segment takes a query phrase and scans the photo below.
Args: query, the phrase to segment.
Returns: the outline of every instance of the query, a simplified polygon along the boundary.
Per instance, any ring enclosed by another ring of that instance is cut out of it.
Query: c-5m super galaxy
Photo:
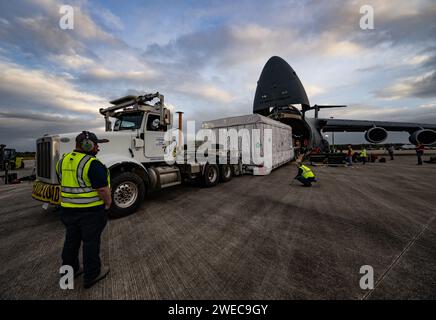
[[[286,61],[279,57],[273,56],[268,61],[264,67],[258,81],[253,107],[253,113],[257,113],[285,123],[292,127],[294,136],[301,144],[310,150],[319,147],[322,152],[329,152],[329,142],[323,138],[322,131],[331,132],[365,132],[364,138],[371,143],[381,143],[388,137],[388,131],[405,131],[410,134],[409,141],[414,144],[432,145],[436,143],[436,124],[428,124],[380,121],[329,119],[318,118],[318,113],[320,109],[326,108],[347,107],[343,105],[316,105],[310,106],[308,98],[304,88],[296,73]],[[308,110],[315,110],[315,118],[309,118],[304,115]],[[295,106],[301,104],[301,111]]]

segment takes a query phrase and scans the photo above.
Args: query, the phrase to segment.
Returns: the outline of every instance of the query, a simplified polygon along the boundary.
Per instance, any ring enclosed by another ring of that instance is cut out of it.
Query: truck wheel
[[[133,173],[129,172],[124,172],[117,175],[113,178],[111,182],[112,194],[112,205],[109,214],[112,217],[119,218],[124,217],[133,213],[138,209],[142,202],[144,198],[145,194],[145,186],[143,180],[137,175]]]
[[[224,164],[220,166],[220,181],[223,182],[227,182],[231,180],[232,178],[232,170],[230,165],[228,164]]]
[[[207,164],[204,171],[203,181],[204,179],[204,185],[207,187],[212,187],[218,184],[219,178],[219,170],[217,165],[213,164]]]

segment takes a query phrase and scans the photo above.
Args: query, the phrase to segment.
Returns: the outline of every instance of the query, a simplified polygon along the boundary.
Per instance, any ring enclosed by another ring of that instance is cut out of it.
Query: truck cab
[[[113,133],[117,135],[122,135],[130,132],[133,145],[130,153],[138,160],[142,163],[148,163],[164,161],[164,154],[165,148],[164,137],[166,132],[171,129],[172,119],[171,112],[163,105],[163,101],[154,106],[146,103],[142,103],[134,96],[129,96],[110,102],[115,105],[106,109],[100,109],[100,113],[105,116],[106,124],[106,134]],[[115,119],[113,126],[110,117]]]

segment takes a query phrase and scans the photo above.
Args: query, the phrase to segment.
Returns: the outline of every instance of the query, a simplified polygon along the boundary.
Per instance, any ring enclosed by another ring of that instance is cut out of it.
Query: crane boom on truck
[[[104,117],[106,132],[98,136],[110,141],[101,145],[98,157],[110,171],[113,202],[110,212],[111,216],[120,217],[125,216],[136,211],[148,193],[181,184],[185,180],[193,180],[200,181],[204,187],[212,187],[221,182],[228,182],[233,176],[245,173],[262,174],[261,165],[250,163],[243,164],[238,150],[233,154],[237,161],[229,161],[230,153],[227,148],[219,144],[208,150],[208,161],[197,161],[196,146],[193,151],[179,144],[175,150],[169,149],[174,147],[168,136],[172,129],[173,115],[164,103],[164,96],[157,92],[136,96],[126,96],[110,102],[111,106],[99,110]],[[37,173],[32,195],[35,199],[57,205],[60,201],[60,188],[55,169],[56,164],[62,155],[74,149],[76,133],[46,135],[36,140],[37,148],[36,161]],[[292,139],[292,131],[291,127],[259,115],[247,115],[252,120],[244,123],[252,127],[261,126],[263,121],[267,121],[269,126],[277,126],[280,133],[277,137],[286,137],[286,145],[279,141],[274,144],[290,151],[280,157],[280,164],[285,163],[293,158]],[[177,154],[177,161],[171,163],[166,160],[165,154],[173,151]],[[223,123],[221,118],[218,122],[211,121],[206,124],[212,127]],[[113,126],[111,122],[111,117],[116,120]],[[229,126],[236,123],[230,120]]]

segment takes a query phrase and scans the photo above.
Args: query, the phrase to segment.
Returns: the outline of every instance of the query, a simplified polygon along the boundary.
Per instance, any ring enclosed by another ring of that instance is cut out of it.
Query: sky
[[[293,67],[306,89],[311,104],[346,104],[348,108],[322,110],[319,117],[436,123],[436,2],[431,0],[407,0],[385,1],[379,0],[281,1],[163,1],[116,1],[18,0],[0,2],[0,142],[21,151],[35,151],[35,139],[45,134],[73,132],[88,129],[98,133],[104,130],[104,121],[97,110],[109,106],[108,101],[125,95],[160,91],[174,110],[185,112],[185,119],[200,121],[251,113],[257,81],[264,65],[271,56],[280,56]],[[359,23],[363,15],[359,9],[364,5],[370,5],[374,11],[374,29],[361,30]],[[61,5],[72,6],[74,14],[74,28],[65,30],[60,27]],[[335,143],[364,143],[363,133],[336,134]],[[407,142],[408,134],[391,134],[389,142]]]

